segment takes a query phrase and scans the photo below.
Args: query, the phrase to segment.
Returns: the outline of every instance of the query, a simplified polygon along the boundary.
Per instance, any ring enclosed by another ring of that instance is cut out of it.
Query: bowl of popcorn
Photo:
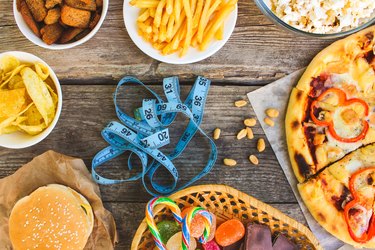
[[[335,0],[254,0],[260,10],[274,22],[280,26],[295,33],[324,38],[336,38],[345,36],[354,33],[375,23],[375,0],[343,0],[339,1]]]

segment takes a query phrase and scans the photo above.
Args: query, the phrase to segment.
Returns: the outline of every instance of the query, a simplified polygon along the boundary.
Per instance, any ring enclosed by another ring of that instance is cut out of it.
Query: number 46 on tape
[[[109,146],[103,149],[94,156],[92,163],[92,176],[97,183],[105,185],[127,182],[141,179],[146,190],[152,195],[167,195],[184,188],[190,185],[211,171],[217,158],[217,149],[213,141],[200,127],[203,117],[204,109],[210,84],[210,80],[198,76],[184,103],[180,98],[180,88],[177,76],[163,79],[163,88],[166,99],[166,103],[162,98],[136,78],[127,76],[120,80],[114,94],[114,101],[116,112],[120,122],[114,121],[110,122],[102,131],[103,138],[108,142]],[[173,165],[173,160],[180,156],[198,130],[208,140],[211,148],[208,161],[199,174],[195,176],[187,182],[182,184],[178,185],[179,177],[177,168]],[[127,151],[131,152],[130,153],[127,164],[130,171],[133,167],[132,164],[132,159],[135,155],[140,159],[142,167],[142,171],[133,177],[126,179],[111,179],[103,177],[96,172],[97,168],[106,162],[122,154]],[[121,110],[117,102],[117,96],[120,91],[126,91],[121,87],[131,84],[137,84],[143,87],[151,93],[154,98],[150,99],[143,99],[142,107],[134,111],[134,118]],[[187,127],[180,137],[173,151],[169,154],[164,154],[160,149],[164,146],[170,143],[170,139],[168,126],[171,125],[178,113],[185,115],[189,120]],[[157,180],[158,174],[161,168],[165,168],[169,173],[172,180],[170,184],[160,184]]]

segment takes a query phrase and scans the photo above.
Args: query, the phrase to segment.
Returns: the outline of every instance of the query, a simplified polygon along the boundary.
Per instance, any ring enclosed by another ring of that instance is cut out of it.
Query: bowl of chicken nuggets
[[[56,75],[50,67],[40,58],[28,53],[15,51],[0,53],[0,147],[13,148],[23,148],[31,146],[40,142],[50,134],[56,125],[60,115],[62,107],[62,93],[60,84]]]
[[[108,8],[109,0],[14,0],[13,5],[14,16],[17,24],[20,30],[25,37],[35,44],[44,48],[58,50],[71,48],[84,43],[93,37],[100,28],[105,18]]]

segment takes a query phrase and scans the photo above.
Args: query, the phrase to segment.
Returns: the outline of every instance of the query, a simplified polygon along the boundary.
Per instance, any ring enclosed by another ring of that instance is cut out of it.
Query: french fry
[[[221,3],[221,0],[215,0],[210,8],[209,7],[208,14],[209,19],[211,16],[214,12],[214,10],[215,12]]]
[[[167,0],[166,5],[166,12],[169,14],[167,15],[171,15],[173,11],[173,0]]]
[[[156,8],[149,8],[149,12],[151,17],[154,18],[155,16]]]
[[[139,8],[155,8],[159,5],[160,1],[154,0],[146,0],[148,1],[144,0],[146,1],[134,1],[134,4],[133,5]]]
[[[203,40],[201,44],[200,45],[200,50],[205,50],[217,31],[220,27],[224,21],[227,16],[234,10],[235,6],[233,5],[227,5],[221,9],[214,17],[212,26],[205,32]]]
[[[192,18],[194,14],[196,9],[197,1],[198,0],[190,0],[191,12]]]
[[[185,55],[189,46],[191,41],[192,23],[192,15],[191,8],[189,0],[182,0],[183,2],[183,4],[186,15],[187,20],[186,35],[184,43],[183,48],[180,54],[181,57]]]
[[[178,22],[180,20],[181,12],[181,1],[183,0],[174,0],[174,10],[173,12],[175,17],[175,21]]]
[[[171,15],[168,22],[167,27],[167,32],[166,41],[169,42],[171,41],[173,37],[172,38],[173,33],[173,29],[175,22],[175,16],[173,15]]]
[[[198,28],[198,36],[197,38],[199,43],[201,43],[203,39],[203,34],[205,29],[208,22],[208,12],[211,2],[211,0],[206,0],[201,16],[201,17]]]
[[[152,31],[152,27],[147,25],[142,22],[138,22],[137,25],[138,23],[138,28],[144,32],[145,33],[151,33]]]
[[[198,0],[197,6],[193,17],[193,29],[197,28],[199,24],[199,20],[200,20],[203,8],[203,0]]]
[[[215,34],[215,38],[218,40],[222,40],[223,39],[224,29],[224,22],[223,22],[220,27]]]
[[[141,13],[140,14],[137,19],[138,22],[143,22],[147,20],[150,15],[150,13],[149,9],[144,9],[146,10]]]
[[[161,0],[157,6],[155,14],[154,21],[153,25],[158,28],[160,27],[160,25],[164,7],[166,3],[166,0]]]

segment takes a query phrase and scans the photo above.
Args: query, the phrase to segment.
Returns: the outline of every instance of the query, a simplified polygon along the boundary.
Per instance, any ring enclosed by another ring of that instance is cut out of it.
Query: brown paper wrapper
[[[84,163],[81,159],[71,157],[60,154],[53,151],[48,151],[43,154],[34,158],[32,161],[24,165],[13,174],[0,180],[0,245],[2,249],[12,249],[9,237],[8,224],[9,216],[13,207],[17,201],[23,197],[28,195],[38,188],[52,183],[68,186],[81,194],[88,200],[92,207],[95,216],[93,231],[84,249],[107,250],[114,249],[114,246],[117,241],[117,234],[115,222],[111,213],[104,208],[100,196],[100,191],[98,185],[92,180],[91,176]]]

